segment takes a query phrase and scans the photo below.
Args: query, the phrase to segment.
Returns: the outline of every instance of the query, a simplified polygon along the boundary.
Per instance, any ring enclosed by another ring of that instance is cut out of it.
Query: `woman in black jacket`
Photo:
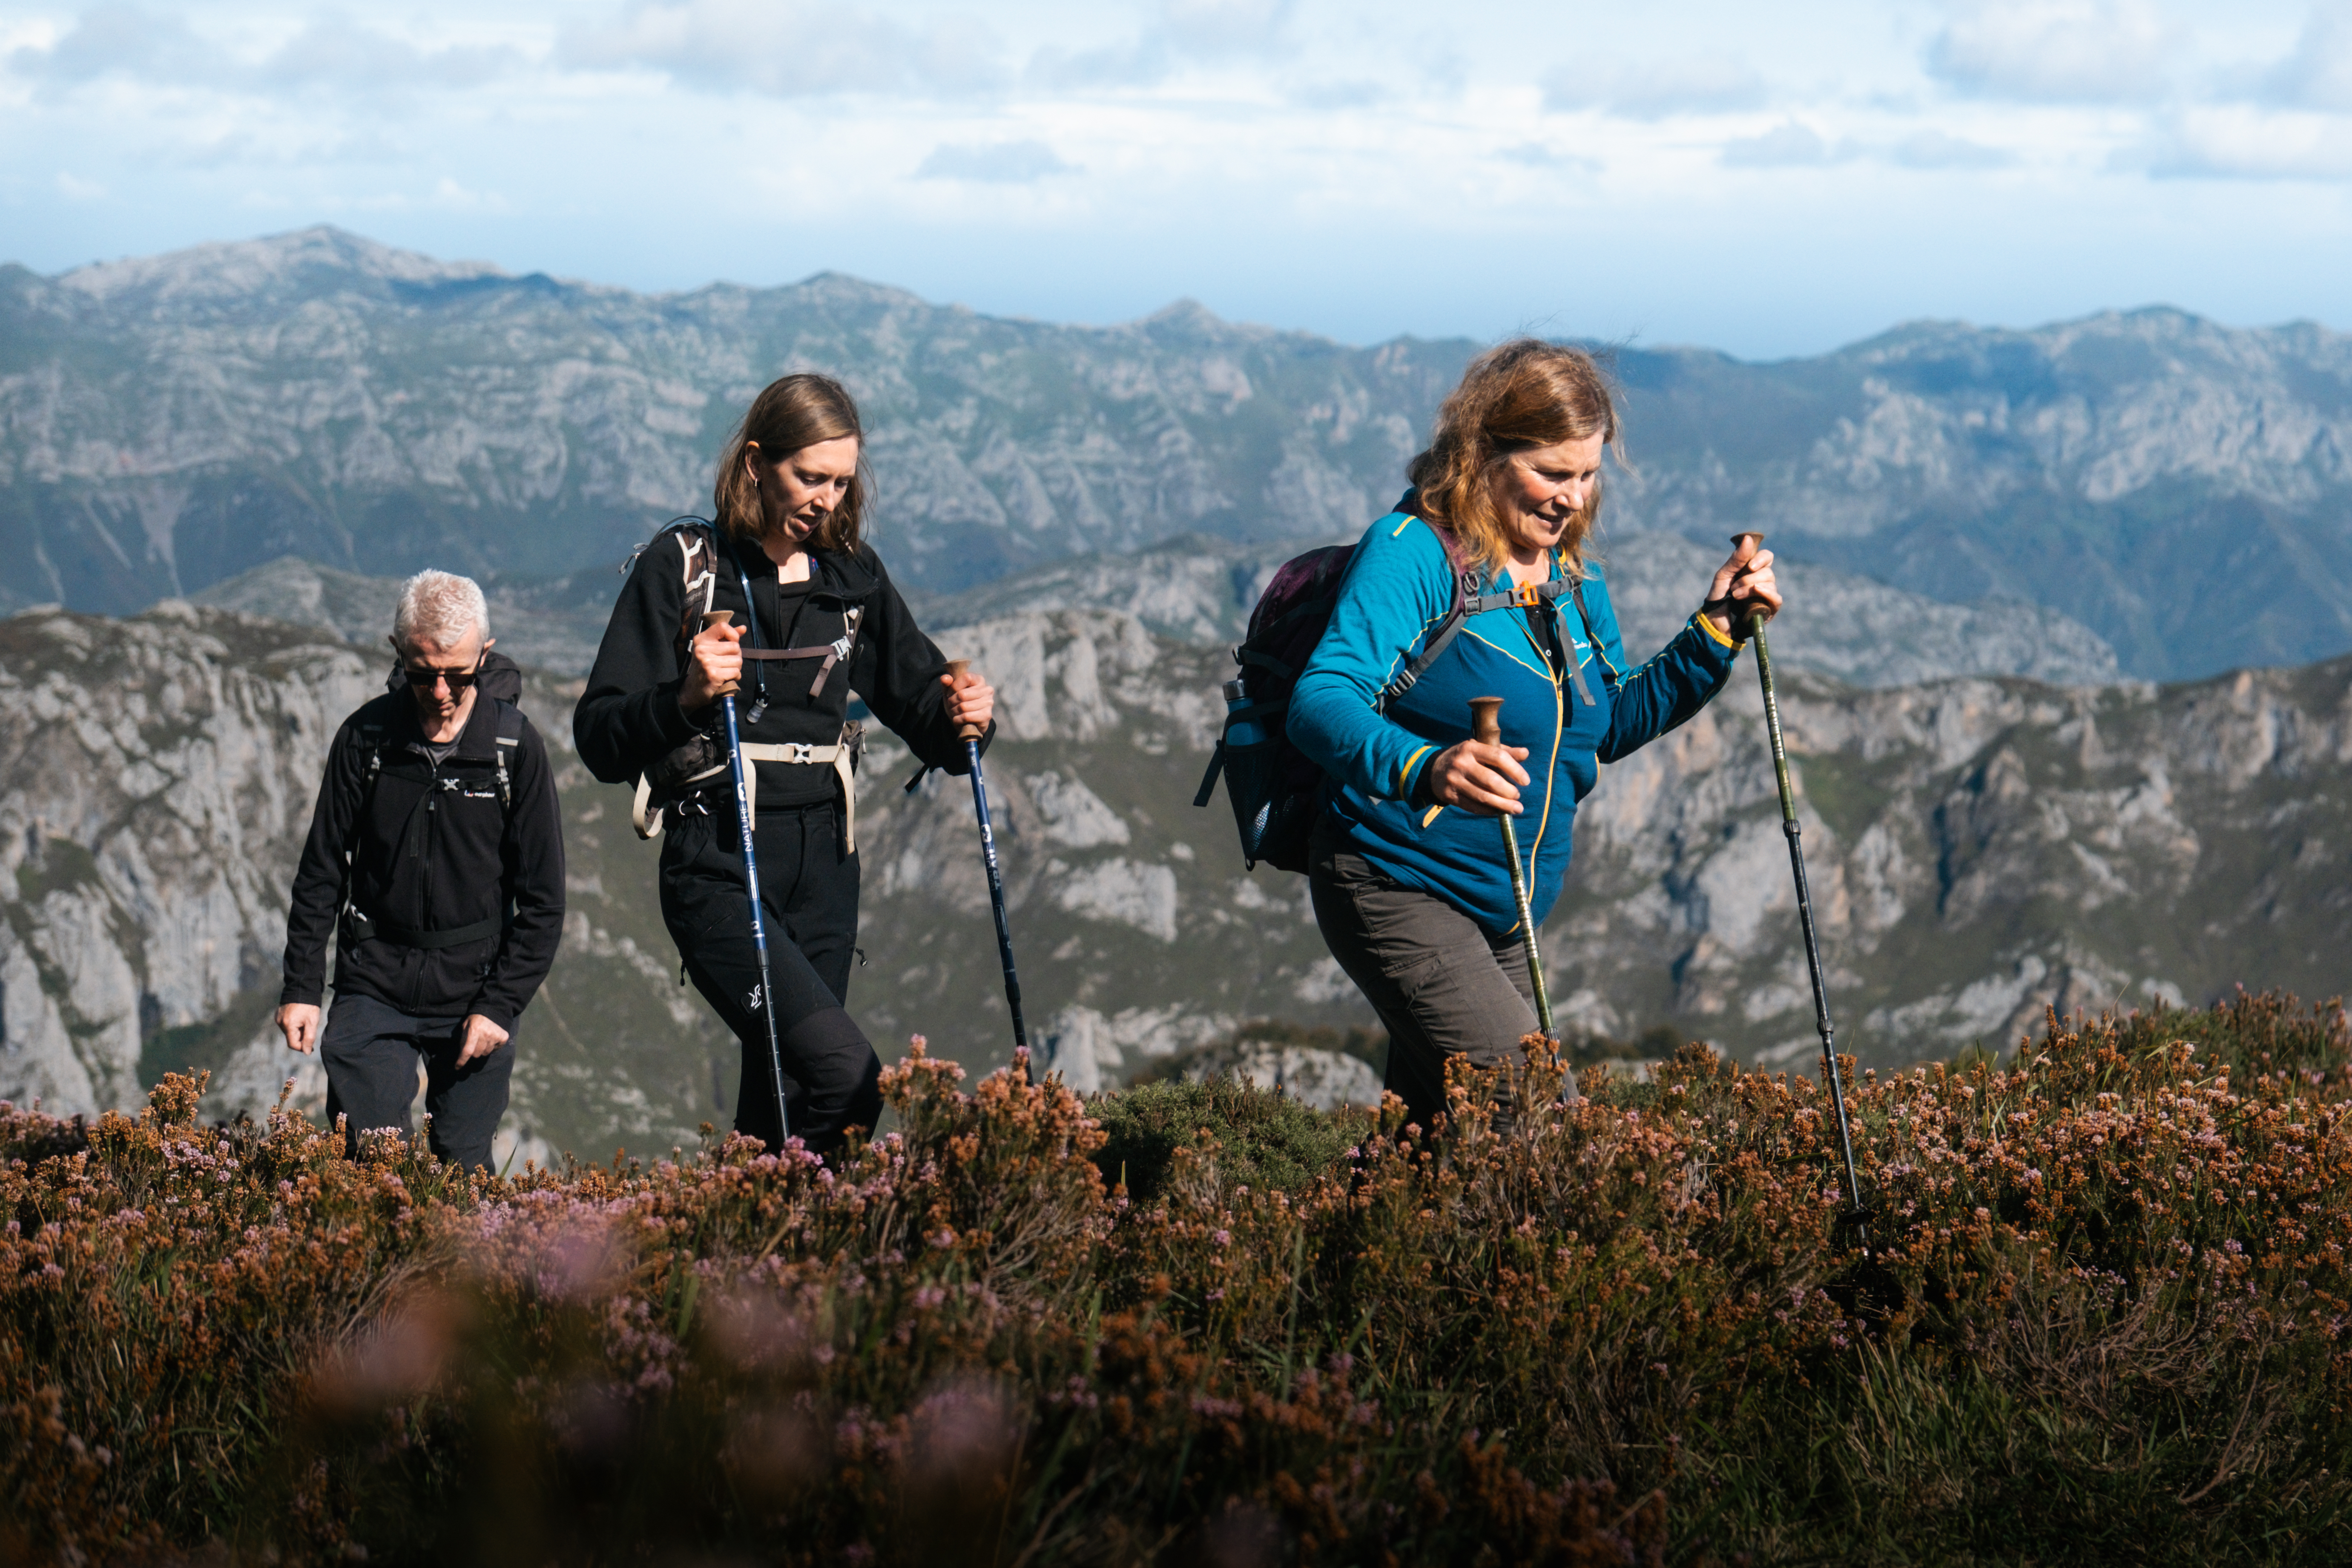
[[[713,490],[717,524],[673,524],[640,553],[614,611],[573,723],[576,746],[588,769],[604,783],[637,782],[635,819],[642,837],[667,832],[659,875],[663,917],[696,985],[744,1046],[736,1128],[776,1149],[781,1142],[719,694],[738,683],[739,734],[757,774],[752,816],[791,1131],[821,1154],[879,1114],[878,1058],[845,1008],[858,914],[853,765],[863,735],[845,716],[853,691],[930,767],[966,772],[960,725],[992,728],[992,689],[975,674],[952,679],[860,533],[866,487],[861,423],[846,389],[827,376],[794,374],[770,384],[754,402],[729,447]],[[709,610],[732,611],[729,624],[703,627]]]

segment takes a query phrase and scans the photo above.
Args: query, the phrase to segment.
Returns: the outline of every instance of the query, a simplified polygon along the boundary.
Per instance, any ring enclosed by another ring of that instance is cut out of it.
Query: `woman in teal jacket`
[[[1311,839],[1309,876],[1317,921],[1339,963],[1370,1000],[1391,1034],[1387,1084],[1424,1128],[1444,1108],[1444,1067],[1455,1055],[1486,1068],[1507,1061],[1538,1024],[1497,814],[1515,816],[1532,914],[1540,925],[1568,872],[1576,806],[1596,784],[1598,763],[1617,760],[1689,719],[1725,686],[1752,614],[1780,607],[1770,552],[1746,547],[1717,570],[1699,609],[1661,653],[1630,668],[1604,582],[1582,553],[1601,506],[1601,456],[1618,430],[1606,380],[1586,353],[1525,339],[1482,355],[1441,408],[1433,445],[1409,466],[1412,490],[1368,531],[1349,563],[1328,629],[1292,692],[1286,732],[1334,781],[1330,799]],[[1381,695],[1443,624],[1465,570],[1486,595],[1515,587],[1527,603],[1475,614],[1413,685],[1383,705]],[[1469,698],[1501,696],[1501,745],[1471,740]]]

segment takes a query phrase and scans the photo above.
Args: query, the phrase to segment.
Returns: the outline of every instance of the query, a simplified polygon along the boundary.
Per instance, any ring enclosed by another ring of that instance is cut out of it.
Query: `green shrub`
[[[1106,1137],[1094,1160],[1108,1184],[1124,1184],[1130,1198],[1140,1203],[1160,1195],[1182,1151],[1218,1191],[1241,1186],[1293,1193],[1345,1166],[1349,1150],[1374,1130],[1375,1117],[1367,1111],[1318,1112],[1289,1098],[1223,1077],[1202,1081],[1163,1079],[1098,1097],[1089,1105]]]

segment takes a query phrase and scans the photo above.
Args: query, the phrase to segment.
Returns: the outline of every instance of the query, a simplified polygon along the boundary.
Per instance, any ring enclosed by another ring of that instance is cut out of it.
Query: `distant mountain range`
[[[1364,350],[1223,322],[1191,306],[1109,330],[992,320],[844,278],[656,298],[445,263],[318,230],[45,278],[0,268],[0,1096],[79,1110],[130,1103],[167,1068],[215,1068],[223,1105],[263,1106],[290,1071],[315,1106],[322,1081],[269,1039],[287,885],[332,726],[380,683],[396,577],[428,563],[479,574],[501,645],[534,669],[525,702],[557,752],[572,903],[558,968],[529,1016],[512,1125],[524,1150],[665,1147],[729,1112],[734,1049],[678,977],[622,792],[591,781],[569,752],[569,716],[631,548],[702,494],[725,427],[763,381],[796,365],[840,371],[865,400],[882,490],[877,535],[929,629],[998,684],[1003,728],[990,770],[1034,1034],[1073,1084],[1115,1084],[1265,1016],[1305,1027],[1371,1022],[1315,933],[1300,879],[1241,867],[1226,803],[1189,805],[1218,723],[1230,644],[1272,567],[1307,545],[1353,536],[1396,496],[1402,468],[1475,344],[1403,341]],[[2007,1040],[2042,1008],[2210,997],[2236,982],[2333,994],[2348,978],[2352,605],[2341,563],[2352,527],[2352,342],[2307,326],[2238,332],[2162,310],[2017,333],[1918,326],[1819,359],[1752,366],[1696,351],[1619,352],[1633,471],[1618,474],[1598,555],[1638,659],[1682,623],[1734,528],[1761,526],[1784,553],[1791,605],[1773,635],[1843,1041],[1882,1068]],[[1751,669],[1701,718],[1604,773],[1579,822],[1575,877],[1543,939],[1565,1020],[1624,1040],[1660,1026],[1765,1065],[1808,1060],[1811,1019]],[[912,1031],[972,1067],[1003,1059],[1008,1034],[968,800],[939,781],[906,797],[904,749],[881,738],[860,782],[865,921],[850,1005],[890,1057]]]
[[[730,424],[765,380],[793,367],[842,374],[866,405],[879,489],[877,536],[908,588],[935,598],[1202,535],[1220,571],[1306,542],[1351,535],[1392,501],[1438,402],[1478,344],[1402,339],[1368,348],[1222,321],[1193,304],[1100,330],[990,318],[834,274],[763,290],[724,285],[662,297],[431,259],[321,228],[43,276],[0,267],[0,611],[48,602],[119,615],[205,591],[284,555],[376,578],[434,563],[487,576],[520,608],[559,617],[598,610],[613,567],[670,513],[706,506],[710,466]],[[2330,657],[2352,646],[2352,340],[2310,324],[2243,331],[2151,309],[2018,332],[1925,322],[1817,358],[1753,365],[1699,350],[1618,350],[1632,470],[1613,475],[1609,526],[1620,552],[1654,533],[1715,551],[1735,528],[1761,527],[1790,559],[1893,585],[1944,605],[2004,601],[2057,611],[2112,649],[2126,674],[2168,679]]]

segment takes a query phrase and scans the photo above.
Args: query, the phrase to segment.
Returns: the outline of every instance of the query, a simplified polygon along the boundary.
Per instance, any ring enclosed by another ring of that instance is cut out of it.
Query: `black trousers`
[[[429,1148],[436,1158],[466,1166],[492,1167],[492,1141],[509,1103],[509,1085],[516,1055],[514,1035],[488,1054],[459,1068],[456,1060],[463,1042],[464,1017],[414,1016],[372,996],[344,991],[336,995],[322,1031],[319,1052],[329,1079],[328,1121],[344,1117],[347,1152],[357,1157],[360,1133],[390,1128],[409,1138],[419,1058],[425,1065]]]
[[[843,851],[838,807],[828,802],[795,808],[761,808],[757,817],[755,846],[770,963],[771,994],[761,992],[737,826],[731,810],[709,816],[671,816],[660,869],[663,917],[698,989],[740,1041],[744,1054],[735,1128],[774,1149],[782,1144],[764,1018],[771,1006],[777,1025],[790,1132],[820,1155],[837,1148],[852,1126],[872,1128],[881,1110],[878,1057],[845,1008],[855,950],[860,877],[856,855]]]

